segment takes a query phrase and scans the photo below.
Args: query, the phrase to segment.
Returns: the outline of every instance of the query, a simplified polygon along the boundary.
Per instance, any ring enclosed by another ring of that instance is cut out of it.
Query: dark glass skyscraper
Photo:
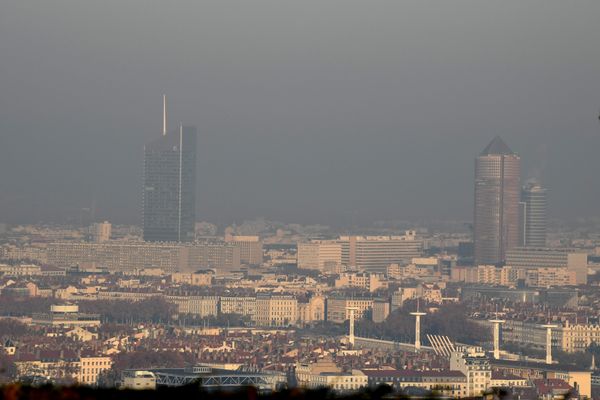
[[[143,223],[143,236],[145,241],[185,242],[194,240],[196,177],[196,127],[180,127],[174,131],[166,132],[160,137],[145,145],[144,153]]]
[[[547,201],[546,196],[547,190],[538,183],[531,182],[523,187],[521,195],[521,246],[538,247],[546,247],[546,229],[547,224],[546,215]]]
[[[499,137],[495,137],[477,158],[475,166],[475,196],[474,219],[474,258],[476,264],[498,264],[504,262],[506,250],[519,246],[519,212],[520,190],[520,157],[513,152]]]

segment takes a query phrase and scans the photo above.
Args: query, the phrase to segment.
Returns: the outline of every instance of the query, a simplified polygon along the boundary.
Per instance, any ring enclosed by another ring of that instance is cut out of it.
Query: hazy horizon
[[[549,218],[599,216],[600,128],[598,113],[600,106],[600,51],[596,35],[600,3],[571,4],[558,1],[506,2],[485,3],[459,0],[449,3],[403,2],[307,1],[291,3],[258,0],[246,3],[215,1],[148,2],[139,0],[90,3],[60,0],[49,3],[10,0],[0,3],[0,222],[72,221],[95,199],[97,219],[138,224],[141,216],[143,144],[162,133],[162,93],[168,96],[169,127],[173,129],[179,122],[198,127],[197,220],[220,224],[263,217],[277,221],[342,225],[352,221],[416,219],[472,219],[474,158],[498,134],[522,159],[523,180],[536,177],[549,189]]]

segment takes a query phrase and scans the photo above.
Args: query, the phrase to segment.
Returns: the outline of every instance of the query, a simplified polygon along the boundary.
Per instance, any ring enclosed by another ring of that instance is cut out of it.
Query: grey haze
[[[597,115],[600,107],[600,2],[596,1],[269,1],[143,1],[139,0],[65,1],[1,0],[0,9],[0,222],[62,221],[72,219],[95,198],[98,217],[120,222],[140,222],[143,144],[161,134],[162,93],[168,94],[170,129],[180,122],[198,127],[198,219],[226,223],[259,216],[286,221],[338,224],[357,217],[365,221],[413,217],[472,218],[474,157],[498,134],[522,157],[524,178],[538,176],[549,190],[550,216],[563,217],[599,215],[600,127]]]

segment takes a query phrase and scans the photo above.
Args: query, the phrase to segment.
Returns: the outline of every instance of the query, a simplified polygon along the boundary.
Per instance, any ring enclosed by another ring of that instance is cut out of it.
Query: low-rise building
[[[364,318],[372,309],[374,300],[371,298],[349,297],[341,297],[337,296],[335,297],[331,297],[327,299],[327,321],[338,323],[342,323],[350,318],[350,309],[354,309],[354,315],[356,319]]]
[[[263,244],[259,236],[237,235],[225,234],[225,242],[230,243],[239,248],[240,254],[240,262],[244,264],[255,265],[261,265],[264,257]]]
[[[368,385],[368,378],[362,371],[354,369],[350,372],[335,372],[328,373],[326,372],[309,376],[308,381],[307,388],[311,389],[328,388],[336,392],[341,392],[356,391],[362,388],[366,388]]]
[[[304,325],[309,324],[314,322],[323,321],[325,318],[325,298],[320,295],[313,295],[305,301],[298,301],[298,321],[300,325]]]
[[[374,292],[380,289],[388,286],[383,274],[364,272],[348,272],[346,273],[341,273],[334,283],[334,288],[358,288],[366,290],[370,292]]]
[[[173,273],[170,275],[172,283],[184,284],[194,286],[209,286],[213,283],[214,275],[214,271],[210,270],[204,271],[199,271],[192,273],[187,273],[183,272]]]
[[[221,314],[237,314],[249,317],[253,319],[256,312],[256,297],[244,296],[221,296],[219,305]]]
[[[254,316],[254,322],[259,326],[283,327],[296,324],[298,320],[298,305],[296,297],[288,295],[259,294],[256,299],[256,312]]]
[[[467,397],[467,377],[460,371],[443,370],[437,371],[394,370],[362,370],[368,378],[369,387],[375,388],[380,385],[384,384],[388,385],[397,390],[404,389],[410,387],[415,387],[439,393],[443,395],[455,398]]]
[[[67,304],[65,305],[52,305],[49,313],[35,313],[33,314],[31,323],[35,325],[57,326],[70,327],[93,327],[101,325],[100,315],[94,314],[80,313],[77,305],[73,304]]]
[[[121,379],[121,383],[120,387],[124,389],[137,390],[152,390],[156,389],[156,377],[154,373],[150,371],[134,370],[126,370],[122,372]]]
[[[372,315],[372,322],[378,323],[382,322],[386,320],[390,313],[390,302],[383,300],[376,300],[373,302]]]
[[[450,370],[459,371],[466,376],[466,396],[478,396],[491,386],[491,376],[492,370],[487,356],[481,347],[459,347],[451,354],[450,361]]]
[[[331,272],[337,270],[342,264],[342,245],[335,240],[313,240],[309,242],[297,244],[297,262],[298,268],[305,269],[316,269],[324,272],[328,271]]]
[[[77,381],[83,385],[94,386],[98,385],[98,379],[101,374],[111,369],[113,363],[111,358],[106,356],[90,355],[82,355],[79,359],[80,370],[77,376]]]

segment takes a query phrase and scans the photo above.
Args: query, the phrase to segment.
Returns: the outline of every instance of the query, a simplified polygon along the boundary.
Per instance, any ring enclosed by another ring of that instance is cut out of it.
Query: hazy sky
[[[472,218],[474,156],[498,133],[522,157],[524,178],[537,175],[549,189],[551,215],[561,217],[600,215],[600,1],[348,1],[243,1],[55,0],[51,1],[1,0],[0,5],[0,222],[67,221],[96,198],[97,216],[115,221],[140,223],[143,143],[161,134],[162,92],[168,93],[170,127],[180,122],[199,127],[198,219],[222,223],[261,216],[284,221],[342,223],[353,217],[364,221],[415,217],[438,218]]]

